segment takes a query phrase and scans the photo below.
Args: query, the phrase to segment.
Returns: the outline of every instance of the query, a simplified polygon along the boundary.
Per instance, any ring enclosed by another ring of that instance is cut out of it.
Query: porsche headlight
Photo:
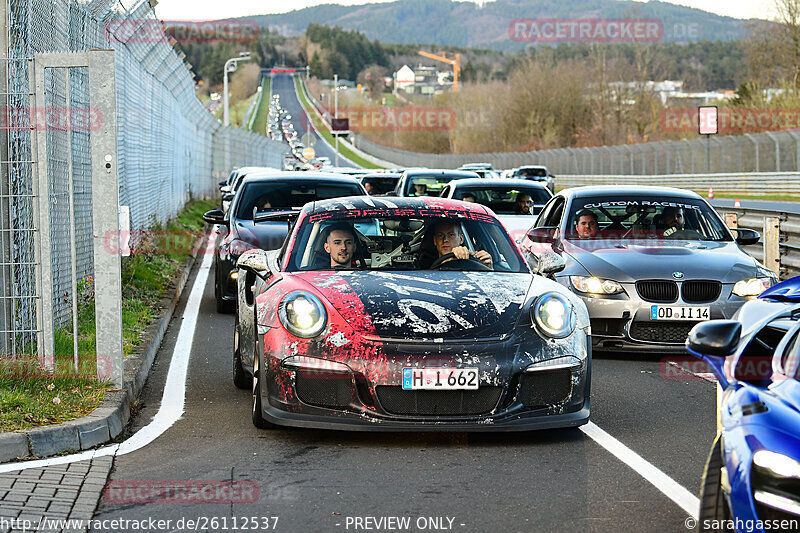
[[[576,324],[576,316],[571,304],[566,297],[560,294],[551,292],[543,294],[535,300],[531,309],[532,320],[533,320],[541,332],[550,337],[557,338],[563,338],[568,336],[574,331]]]
[[[766,450],[758,450],[753,456],[753,464],[760,469],[769,473],[774,477],[800,479],[800,463],[790,457],[774,452]]]
[[[285,296],[281,302],[278,311],[280,321],[286,330],[296,336],[303,338],[311,338],[320,334],[326,328],[327,318],[325,307],[317,297],[310,293],[303,291],[294,291]]]
[[[760,295],[765,290],[770,287],[772,282],[771,278],[765,277],[761,277],[757,278],[752,278],[739,281],[735,284],[732,293],[741,297],[751,297]]]
[[[608,295],[617,294],[623,292],[622,286],[616,281],[594,277],[576,276],[570,276],[570,281],[574,289],[579,292],[589,294],[597,294]]]

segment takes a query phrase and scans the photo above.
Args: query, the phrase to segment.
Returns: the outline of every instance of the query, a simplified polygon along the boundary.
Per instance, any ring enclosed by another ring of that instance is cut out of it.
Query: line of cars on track
[[[227,211],[206,212],[205,219],[219,227],[215,272],[223,309],[236,307],[233,365],[234,384],[252,391],[252,420],[257,427],[296,426],[362,430],[437,430],[494,431],[577,426],[589,420],[592,351],[684,352],[687,341],[691,352],[707,361],[726,391],[721,408],[723,430],[712,451],[704,478],[702,520],[719,520],[736,516],[785,518],[800,515],[800,447],[797,439],[800,339],[800,283],[788,286],[740,248],[759,241],[756,231],[728,229],[711,206],[693,192],[661,187],[581,187],[552,194],[546,183],[479,176],[471,170],[406,169],[399,173],[368,173],[359,178],[329,173],[295,173],[250,169],[242,179]],[[768,375],[736,375],[736,367],[757,357],[771,359]],[[396,180],[391,190],[378,179]]]

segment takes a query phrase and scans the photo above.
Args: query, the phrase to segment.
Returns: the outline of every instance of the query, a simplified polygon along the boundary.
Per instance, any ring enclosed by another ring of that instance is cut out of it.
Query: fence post
[[[780,233],[780,217],[764,217],[763,245],[764,249],[764,265],[779,276],[780,274],[780,249],[779,245]]]

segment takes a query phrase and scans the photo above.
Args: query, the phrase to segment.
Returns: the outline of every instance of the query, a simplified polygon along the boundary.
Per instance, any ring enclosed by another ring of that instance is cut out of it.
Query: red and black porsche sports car
[[[510,237],[490,210],[480,205],[438,198],[400,198],[350,197],[305,204],[281,250],[245,252],[239,259],[239,329],[234,360],[235,379],[252,381],[252,420],[257,427],[281,425],[360,430],[520,430],[578,426],[588,421],[591,358],[588,314],[580,299],[547,277],[564,266],[559,257],[540,258],[541,275],[532,274]]]

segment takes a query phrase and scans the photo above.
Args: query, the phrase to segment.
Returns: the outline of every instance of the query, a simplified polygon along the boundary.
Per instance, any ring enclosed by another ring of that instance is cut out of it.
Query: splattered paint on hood
[[[496,337],[513,332],[530,284],[530,274],[510,274],[462,272],[411,272],[364,271],[318,272],[297,273],[296,275],[316,287],[344,319],[359,333],[384,338],[421,338],[463,339]],[[361,320],[348,320],[356,315],[361,316]],[[356,314],[354,306],[361,307]]]

